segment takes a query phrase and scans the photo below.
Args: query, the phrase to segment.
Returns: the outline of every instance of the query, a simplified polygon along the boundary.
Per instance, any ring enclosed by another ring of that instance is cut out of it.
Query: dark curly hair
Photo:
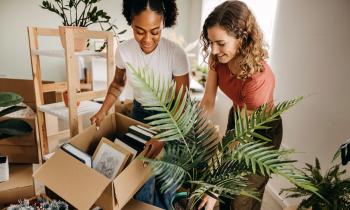
[[[127,21],[130,26],[131,24],[134,16],[139,15],[140,13],[148,8],[153,11],[160,15],[162,15],[164,19],[164,26],[167,27],[171,27],[175,25],[176,24],[176,20],[178,13],[177,5],[176,4],[176,0],[123,0],[123,14]]]
[[[206,19],[201,34],[201,42],[203,46],[203,55],[206,59],[209,55],[210,41],[208,37],[208,29],[215,26],[220,26],[224,28],[228,34],[238,39],[241,43],[236,56],[238,63],[242,71],[237,77],[241,79],[246,79],[252,76],[256,72],[262,72],[264,69],[264,63],[268,55],[265,44],[263,41],[263,36],[254,16],[245,3],[236,0],[234,1],[226,1],[215,8]],[[218,61],[214,56],[213,59],[212,67],[216,65]]]

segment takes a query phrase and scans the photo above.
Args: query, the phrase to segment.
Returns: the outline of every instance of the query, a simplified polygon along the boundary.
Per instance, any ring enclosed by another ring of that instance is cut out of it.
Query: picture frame
[[[126,166],[126,164],[131,155],[129,151],[107,139],[103,137],[102,137],[93,155],[93,169],[94,169],[110,179],[114,179]]]

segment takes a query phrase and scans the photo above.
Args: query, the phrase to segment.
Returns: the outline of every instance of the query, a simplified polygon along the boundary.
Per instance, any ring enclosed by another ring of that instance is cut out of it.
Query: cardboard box
[[[0,140],[0,154],[8,156],[9,160],[9,163],[39,163],[40,152],[39,145],[38,141],[36,137],[36,118],[37,117],[33,116],[28,118],[17,118],[25,121],[32,127],[33,131],[27,135],[21,136],[16,136],[5,138]],[[9,117],[0,117],[0,121],[8,119],[12,119]]]
[[[0,183],[0,206],[4,206],[9,204],[16,203],[19,199],[30,198],[34,196],[35,192],[32,178],[33,170],[32,165],[17,165],[11,164],[10,167],[10,177],[9,181],[3,182]]]
[[[34,173],[33,177],[69,203],[77,209],[90,209],[94,204],[106,210],[119,210],[126,206],[133,196],[150,177],[151,171],[149,167],[145,167],[140,160],[136,159],[129,164],[114,180],[110,180],[98,172],[88,167],[73,157],[64,152],[60,148],[53,156]],[[117,113],[107,116],[100,126],[99,130],[96,130],[96,126],[92,126],[71,139],[70,143],[91,155],[97,147],[101,137],[105,137],[113,141],[116,137],[120,138],[126,133],[129,126],[139,124],[139,122]],[[159,209],[142,203],[137,203],[143,207],[136,209]]]
[[[0,91],[10,92],[14,92],[18,94],[22,97],[24,101],[23,102],[28,105],[31,109],[35,111],[36,109],[35,93],[33,80],[16,79],[4,78],[0,78]],[[57,98],[55,92],[49,92],[44,94],[44,99],[45,103],[52,103],[56,102]],[[54,83],[51,81],[44,81],[43,84]]]

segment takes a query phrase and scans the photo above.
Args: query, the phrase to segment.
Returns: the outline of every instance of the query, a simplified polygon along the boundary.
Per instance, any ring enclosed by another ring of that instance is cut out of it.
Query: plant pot
[[[65,91],[63,93],[63,100],[66,107],[68,107],[69,106],[68,93],[69,92]],[[81,105],[80,104],[79,100],[78,102],[77,100],[77,106]]]
[[[190,199],[188,197],[188,192],[177,192],[173,200],[172,201],[172,209],[179,210],[187,210],[198,209],[198,207],[199,203],[194,206],[196,207],[192,208],[191,209]]]
[[[70,28],[74,30],[76,32],[83,32],[87,30],[88,29],[84,27],[68,26],[59,26],[59,31],[61,43],[64,49],[65,49],[66,44],[65,35],[65,30],[66,28]],[[87,43],[87,39],[85,38],[75,38],[74,41],[74,50],[77,51],[82,51],[86,49]]]

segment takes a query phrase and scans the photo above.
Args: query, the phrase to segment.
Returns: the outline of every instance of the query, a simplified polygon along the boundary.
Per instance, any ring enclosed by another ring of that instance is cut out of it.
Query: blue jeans
[[[171,189],[169,190],[165,193],[161,193],[160,190],[160,183],[158,183],[155,176],[152,176],[136,194],[135,194],[134,198],[137,200],[165,209],[172,209],[172,205],[171,202],[172,200],[175,196],[176,189]],[[159,112],[153,111],[145,110],[140,103],[135,100],[133,101],[132,118],[134,119],[144,123],[148,123],[145,119],[145,118],[153,115],[158,113]]]

